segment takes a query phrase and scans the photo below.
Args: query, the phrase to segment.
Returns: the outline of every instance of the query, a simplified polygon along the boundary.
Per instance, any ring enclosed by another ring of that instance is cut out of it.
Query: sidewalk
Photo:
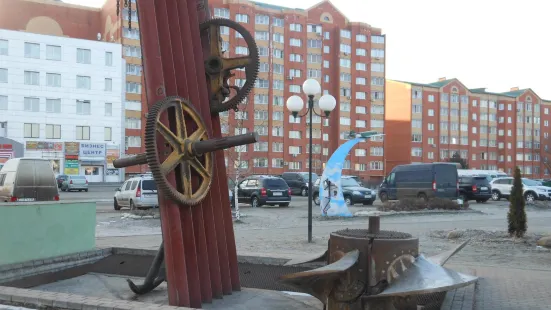
[[[505,268],[498,266],[486,266],[466,264],[459,265],[453,264],[453,257],[446,267],[458,270],[471,269],[480,278],[476,286],[475,309],[480,310],[489,310],[498,309],[509,310],[528,309],[532,310],[541,309],[551,309],[551,270],[538,270]],[[139,248],[157,250],[162,239],[161,235],[148,235],[146,236],[114,237],[104,237],[95,239],[97,247],[118,247]],[[290,254],[282,253],[258,253],[239,251],[238,256],[257,256],[281,258],[290,258]]]

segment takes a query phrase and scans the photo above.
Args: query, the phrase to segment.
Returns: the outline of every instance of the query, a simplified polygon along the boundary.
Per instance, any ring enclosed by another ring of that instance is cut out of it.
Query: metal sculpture
[[[372,137],[384,135],[374,131],[370,131],[358,134],[351,132],[349,137],[353,139],[341,145],[332,155],[328,161],[320,180],[319,197],[319,202],[321,214],[323,216],[332,216],[351,217],[352,215],[349,210],[345,201],[342,190],[341,181],[342,170],[345,160],[349,153],[356,144],[363,142]]]
[[[218,113],[232,109],[236,110],[238,106],[248,95],[255,83],[258,75],[259,67],[259,59],[258,48],[252,35],[243,26],[236,22],[228,19],[220,18],[215,18],[200,24],[201,34],[209,38],[210,51],[205,60],[205,70],[209,79],[210,97],[210,108],[212,113]],[[226,27],[239,33],[246,43],[249,54],[241,57],[227,58],[222,57],[225,52],[221,47],[220,27]],[[232,70],[244,68],[246,77],[245,82],[242,86],[230,86],[228,79],[234,76]],[[230,98],[232,88],[236,93]]]
[[[477,281],[477,277],[462,274],[446,268],[442,266],[449,258],[463,248],[468,241],[464,242],[453,249],[427,259],[419,253],[419,241],[408,233],[380,230],[379,217],[369,217],[369,229],[346,229],[331,233],[327,251],[310,259],[291,260],[285,265],[294,265],[318,261],[326,261],[326,266],[315,269],[283,276],[282,281],[314,296],[324,303],[326,310],[411,309],[440,309],[447,291],[472,284]]]
[[[255,133],[226,138],[222,137],[218,112],[235,108],[247,96],[255,81],[258,71],[258,50],[251,35],[241,26],[231,21],[217,19],[210,21],[207,3],[203,0],[136,0],[140,24],[140,33],[146,100],[149,104],[149,113],[146,125],[145,144],[145,153],[118,160],[114,165],[120,167],[141,164],[148,164],[159,187],[159,201],[163,241],[143,284],[137,285],[129,281],[130,288],[137,294],[147,293],[166,280],[170,305],[200,308],[203,302],[209,302],[240,289],[240,284],[231,212],[227,195],[227,181],[223,149],[256,142],[259,138]],[[248,43],[249,55],[245,57],[223,58],[220,49],[219,26],[227,26],[239,32]],[[246,82],[241,88],[230,86],[228,79],[233,76],[232,69],[245,68]]]

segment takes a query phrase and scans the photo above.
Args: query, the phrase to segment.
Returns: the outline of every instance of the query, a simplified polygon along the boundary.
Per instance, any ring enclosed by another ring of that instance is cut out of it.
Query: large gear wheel
[[[150,108],[145,131],[145,145],[147,162],[161,192],[181,204],[194,205],[202,201],[209,192],[213,174],[213,153],[209,152],[195,157],[192,147],[192,143],[203,140],[208,140],[207,128],[199,113],[195,109],[186,99],[175,96],[166,98],[158,102]],[[169,145],[172,150],[165,160],[161,161],[159,149],[162,149],[165,144]],[[171,171],[175,171],[177,187],[172,186],[167,180],[167,176]],[[164,125],[162,121],[164,112],[168,112],[169,126]],[[195,124],[188,127],[185,122]],[[165,140],[160,143],[160,139]]]
[[[208,35],[210,44],[210,54],[205,56],[205,70],[207,75],[210,95],[210,109],[211,113],[218,113],[232,109],[237,109],[238,105],[248,96],[256,81],[259,69],[259,57],[258,48],[252,35],[240,24],[231,20],[222,18],[214,18],[200,24],[201,35]],[[249,55],[241,57],[227,58],[222,57],[220,29],[223,25],[236,31],[242,36],[246,43],[249,51]],[[234,75],[230,71],[244,67],[246,78],[245,82],[241,87],[229,86],[228,79]],[[236,94],[231,97],[233,89]]]

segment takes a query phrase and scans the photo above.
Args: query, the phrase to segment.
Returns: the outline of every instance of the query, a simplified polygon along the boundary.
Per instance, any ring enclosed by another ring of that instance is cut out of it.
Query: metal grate
[[[345,237],[362,238],[369,239],[367,238],[384,239],[407,239],[412,238],[412,235],[407,233],[402,232],[392,231],[381,230],[376,234],[372,234],[366,229],[346,229],[335,232],[335,234]]]
[[[291,286],[284,285],[279,281],[279,277],[287,274],[309,270],[312,268],[289,266],[266,265],[243,263],[239,263],[239,269],[241,285],[242,287],[262,289],[284,291],[301,292]]]

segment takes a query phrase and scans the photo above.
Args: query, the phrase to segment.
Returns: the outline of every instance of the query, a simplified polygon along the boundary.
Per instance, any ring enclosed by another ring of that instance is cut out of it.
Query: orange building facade
[[[368,24],[351,22],[329,1],[323,1],[306,10],[293,9],[243,0],[210,0],[209,4],[213,16],[231,19],[246,27],[255,37],[260,53],[260,70],[258,81],[245,104],[237,114],[231,111],[221,115],[223,133],[231,135],[255,130],[260,134],[261,142],[238,150],[226,151],[226,162],[231,176],[238,168],[241,174],[280,174],[287,171],[308,171],[308,126],[306,116],[295,120],[285,106],[288,97],[298,95],[307,100],[300,87],[307,78],[316,78],[320,83],[323,92],[333,95],[337,101],[337,106],[327,121],[314,115],[313,124],[313,171],[319,174],[323,173],[323,165],[335,149],[343,143],[351,130],[358,132],[370,130],[384,131],[385,93],[385,38],[380,29],[372,27]],[[359,145],[350,155],[344,165],[344,173],[357,175],[367,180],[379,181],[383,175],[383,141],[379,140]],[[223,43],[227,48],[228,57],[236,56],[239,48],[246,43],[231,30],[223,33]],[[233,82],[238,84],[245,74],[238,71]]]
[[[482,88],[470,89],[456,79],[442,79],[437,82],[426,84],[387,80],[387,112],[385,116],[386,129],[385,144],[385,173],[389,172],[394,166],[405,163],[445,161],[458,152],[468,163],[470,169],[500,170],[512,175],[515,166],[519,166],[524,176],[531,178],[549,178],[551,169],[548,160],[551,156],[549,135],[551,118],[551,101],[542,100],[533,90],[513,88],[509,92],[497,93],[489,92]]]

